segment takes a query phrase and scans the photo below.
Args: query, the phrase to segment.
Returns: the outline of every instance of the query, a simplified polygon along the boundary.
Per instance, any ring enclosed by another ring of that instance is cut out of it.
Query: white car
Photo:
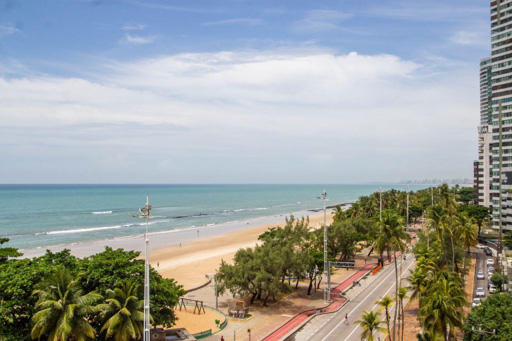
[[[494,265],[494,260],[492,258],[488,258],[490,259],[487,259],[487,265],[489,266],[490,265]]]
[[[476,289],[476,295],[474,296],[479,297],[485,297],[485,292],[483,288],[480,287]]]
[[[485,277],[483,272],[481,271],[477,273],[477,279],[484,279]]]
[[[476,307],[481,305],[481,299],[479,298],[474,298],[472,303],[472,307]]]
[[[497,291],[497,287],[495,286],[496,285],[490,284],[489,289],[489,293],[491,294],[496,292]]]

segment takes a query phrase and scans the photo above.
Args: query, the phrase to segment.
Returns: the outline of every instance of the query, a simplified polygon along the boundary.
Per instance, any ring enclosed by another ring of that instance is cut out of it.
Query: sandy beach
[[[160,272],[163,276],[175,279],[187,289],[193,288],[206,282],[205,274],[212,275],[218,268],[222,259],[231,264],[234,255],[239,248],[253,247],[257,244],[259,236],[271,227],[280,226],[284,226],[286,217],[282,216],[279,222],[273,223],[265,224],[236,231],[225,234],[207,238],[203,238],[199,237],[195,240],[186,242],[179,245],[175,245],[159,248],[150,253],[151,261],[151,265]],[[309,215],[310,222],[310,226],[317,229],[323,225],[323,214],[314,213],[313,215]],[[327,215],[327,224],[332,223],[332,216],[329,212]]]

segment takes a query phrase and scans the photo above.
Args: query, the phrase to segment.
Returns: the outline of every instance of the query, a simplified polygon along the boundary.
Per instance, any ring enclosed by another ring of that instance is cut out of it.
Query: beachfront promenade
[[[339,269],[333,274],[331,295],[332,303],[327,306],[322,299],[322,291],[318,290],[310,296],[306,295],[304,286],[269,307],[251,306],[251,312],[255,315],[252,319],[242,322],[238,322],[232,318],[228,318],[228,326],[222,331],[208,338],[212,340],[220,340],[222,335],[227,340],[249,340],[247,329],[251,329],[251,340],[257,340],[274,341],[288,338],[292,340],[359,340],[361,331],[358,325],[352,323],[362,315],[362,309],[376,309],[375,302],[382,296],[388,294],[393,290],[395,280],[393,263],[385,262],[386,266],[373,276],[370,271],[375,268],[376,264],[369,264],[361,269]],[[198,299],[204,299],[206,304],[214,307],[213,284],[192,293],[186,296]],[[403,262],[404,277],[408,276],[408,271],[413,265],[413,258],[409,255],[409,259]],[[228,308],[224,302],[228,295],[224,295],[219,302],[219,310],[224,311]],[[349,326],[342,323],[345,313],[349,315]],[[359,281],[360,285],[353,285],[355,281]],[[402,260],[398,255],[399,265]]]
[[[305,286],[269,307],[250,306],[255,318],[240,323],[230,318],[228,325],[223,331],[207,339],[214,340],[220,340],[221,335],[227,340],[249,340],[247,330],[251,329],[251,340],[258,340],[273,341],[286,339],[291,340],[360,340],[361,327],[352,323],[362,315],[362,310],[377,309],[375,303],[382,295],[393,294],[395,279],[393,262],[385,261],[385,267],[372,276],[371,271],[377,264],[369,264],[361,269],[339,269],[333,274],[331,295],[332,303],[327,305],[323,302],[321,289],[310,296],[305,295]],[[213,284],[190,294],[195,298],[204,299],[207,304],[211,304]],[[412,254],[405,261],[398,255],[398,266],[403,261],[403,278],[407,277],[414,264]],[[343,324],[344,315],[349,314],[349,325]],[[224,302],[218,306],[221,311],[226,310]],[[356,280],[361,285],[353,285]]]
[[[385,295],[394,296],[395,280],[395,275],[393,263],[385,267],[375,275],[368,276],[360,282],[361,286],[356,286],[345,294],[348,301],[339,311],[333,314],[321,315],[314,318],[298,331],[291,340],[302,341],[310,340],[317,341],[327,341],[336,340],[355,341],[361,339],[362,328],[353,322],[359,320],[363,314],[363,310],[371,310],[378,311],[379,307],[375,302]],[[410,275],[410,271],[414,268],[414,259],[411,253],[402,265],[403,271],[402,278],[406,278]],[[348,314],[348,324],[343,323],[345,314]],[[380,334],[380,339],[384,341],[384,335]],[[400,257],[398,265],[400,270]]]

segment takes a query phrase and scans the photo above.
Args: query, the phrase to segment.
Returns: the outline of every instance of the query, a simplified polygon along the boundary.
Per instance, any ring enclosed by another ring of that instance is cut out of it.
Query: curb
[[[345,304],[349,302],[347,298],[342,295],[339,296],[346,301],[342,303],[340,307],[332,311],[321,312],[317,314],[308,315],[305,320],[300,323],[289,332],[279,339],[283,340],[289,337],[298,331],[302,327],[310,320],[317,315],[334,313],[340,310]],[[298,313],[291,318],[280,326],[272,331],[266,334],[262,339],[263,340],[267,339],[271,335],[292,320],[302,314],[312,311],[316,311],[324,309],[330,306],[334,303],[334,301],[323,307],[312,309],[305,310]],[[331,290],[331,292],[344,283],[348,281],[358,273],[356,272],[349,277],[335,288]],[[373,268],[369,268],[360,278],[361,279],[366,277],[372,270],[375,266]],[[340,294],[343,293],[350,289],[354,286],[354,282],[352,282],[349,287],[342,292],[340,289]]]
[[[208,281],[203,284],[200,285],[196,287],[189,289],[185,289],[187,292],[188,293],[195,291],[196,291],[205,287],[211,283],[212,279],[209,275],[205,275],[208,280]]]
[[[344,298],[345,300],[342,305],[335,310],[326,312],[319,312],[321,313],[311,315],[299,325],[291,331],[283,336],[283,340],[287,340],[288,338],[292,336],[300,330],[304,325],[317,316],[323,315],[336,313],[347,304],[350,300],[342,295],[343,300]]]

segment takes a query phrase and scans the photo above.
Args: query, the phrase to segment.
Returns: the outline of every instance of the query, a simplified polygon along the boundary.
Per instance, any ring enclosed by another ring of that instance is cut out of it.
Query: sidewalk
[[[262,340],[271,341],[283,339],[288,334],[300,326],[312,316],[317,314],[333,312],[339,309],[347,300],[339,294],[348,289],[353,283],[361,278],[374,268],[377,264],[369,264],[358,271],[331,291],[331,297],[332,303],[320,309],[312,309],[301,312],[280,327]]]

